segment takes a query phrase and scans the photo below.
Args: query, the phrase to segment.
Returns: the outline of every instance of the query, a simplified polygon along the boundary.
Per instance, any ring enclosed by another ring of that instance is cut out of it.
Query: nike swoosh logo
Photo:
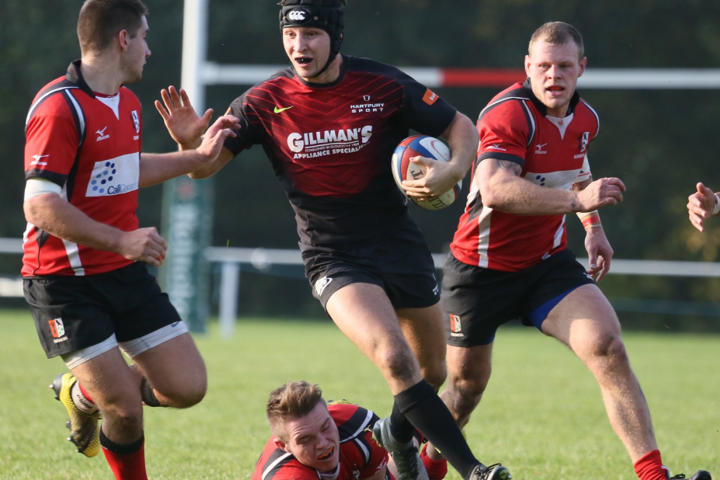
[[[279,106],[275,106],[274,111],[276,114],[280,113],[291,108],[293,108],[293,106],[282,108],[277,107]]]

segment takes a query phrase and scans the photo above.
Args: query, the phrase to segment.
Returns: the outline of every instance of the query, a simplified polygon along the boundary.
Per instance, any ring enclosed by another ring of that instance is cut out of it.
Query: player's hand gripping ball
[[[423,177],[425,173],[420,165],[411,162],[410,158],[420,156],[439,161],[448,162],[451,156],[449,148],[437,138],[421,135],[416,135],[404,139],[396,148],[392,157],[392,170],[395,181],[401,191],[406,192],[402,187],[402,180],[417,180]],[[462,182],[458,182],[453,188],[439,196],[420,201],[412,197],[407,197],[420,207],[430,210],[440,210],[452,204],[460,195]]]

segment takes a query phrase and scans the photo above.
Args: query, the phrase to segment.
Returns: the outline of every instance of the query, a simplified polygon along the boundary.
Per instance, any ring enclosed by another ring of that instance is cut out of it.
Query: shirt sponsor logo
[[[106,127],[100,130],[97,130],[96,133],[98,136],[96,139],[97,142],[110,138],[110,136],[108,133],[106,136],[105,131],[106,131],[108,127],[106,125]]]
[[[323,277],[317,281],[315,285],[315,289],[317,296],[321,296],[324,291],[328,285],[332,282],[332,278],[328,277]]]
[[[462,321],[460,316],[453,314],[449,314],[450,328],[452,337],[464,337],[464,333],[462,331]]]
[[[33,155],[31,158],[35,159],[30,163],[30,165],[45,166],[47,165],[47,162],[41,162],[40,160],[43,158],[49,157],[49,155]]]
[[[336,154],[344,154],[357,152],[365,146],[369,141],[372,135],[372,125],[362,127],[337,130],[327,130],[323,132],[300,133],[294,132],[287,136],[287,144],[291,152],[295,153],[293,159],[312,158]]]
[[[576,159],[580,159],[585,157],[585,154],[583,153],[579,154],[575,154],[573,158]]]
[[[423,97],[423,101],[427,104],[432,106],[438,99],[440,97],[429,89],[428,88]]]
[[[365,102],[369,102],[371,100],[371,96],[369,95],[364,95],[363,97],[363,101]]]
[[[535,145],[536,149],[534,153],[537,155],[540,155],[547,154],[547,151],[544,150],[544,147],[548,144],[546,143],[544,144],[537,144]]]
[[[63,342],[68,340],[68,338],[65,331],[64,324],[61,318],[57,318],[48,321],[49,326],[51,334],[53,338],[53,343],[58,343]]]
[[[134,153],[95,163],[86,192],[86,197],[91,197],[112,196],[131,192],[137,190],[139,185],[139,153]]]
[[[351,105],[350,108],[352,113],[368,113],[383,112],[385,104],[383,103],[368,103],[364,104]]]

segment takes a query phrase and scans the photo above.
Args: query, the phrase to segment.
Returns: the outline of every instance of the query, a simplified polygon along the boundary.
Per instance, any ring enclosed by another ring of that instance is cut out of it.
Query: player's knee
[[[127,434],[142,431],[143,416],[142,403],[139,402],[132,404],[128,402],[121,402],[117,403],[110,403],[104,406],[101,410],[102,416],[112,423],[114,429]]]
[[[417,361],[409,347],[405,346],[407,348],[386,348],[381,350],[376,356],[376,363],[378,367],[386,376],[388,375],[394,379],[405,381],[409,380],[418,373],[419,367]]]
[[[169,400],[172,407],[179,408],[188,408],[200,403],[206,394],[207,388],[207,382],[206,377],[202,377],[195,380],[195,381],[169,387],[165,387],[164,391],[158,391],[161,395]]]
[[[629,364],[629,360],[627,354],[623,341],[619,335],[608,334],[600,337],[593,343],[589,353],[589,364],[594,364],[603,369],[613,369]]]

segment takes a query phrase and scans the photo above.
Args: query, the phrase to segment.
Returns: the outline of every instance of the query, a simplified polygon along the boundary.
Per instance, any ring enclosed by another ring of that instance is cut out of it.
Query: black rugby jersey
[[[295,212],[301,242],[318,245],[356,244],[376,238],[408,218],[405,195],[395,185],[390,168],[392,155],[397,144],[409,135],[409,128],[430,136],[438,136],[445,131],[455,116],[456,109],[397,68],[367,59],[344,55],[339,79],[329,84],[309,84],[298,77],[292,67],[281,70],[267,80],[253,87],[231,103],[230,112],[240,119],[241,129],[236,131],[238,138],[227,138],[225,145],[234,155],[256,144],[261,144],[272,163],[275,174],[283,187]]]

